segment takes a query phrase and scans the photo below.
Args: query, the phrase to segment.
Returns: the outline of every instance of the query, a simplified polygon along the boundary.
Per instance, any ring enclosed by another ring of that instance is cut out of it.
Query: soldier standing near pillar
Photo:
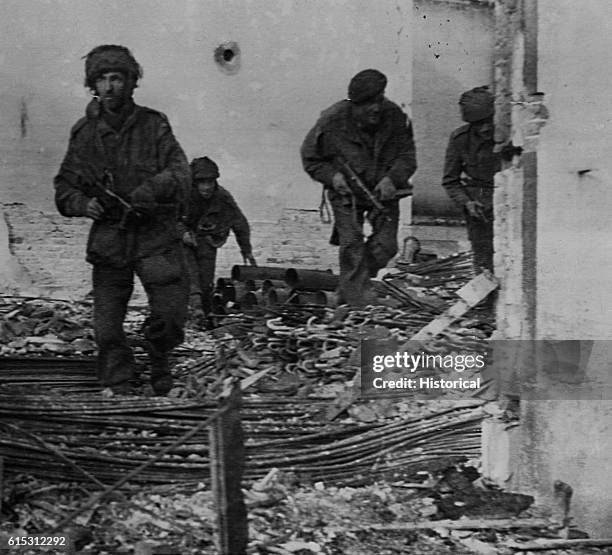
[[[465,216],[468,235],[472,248],[475,267],[493,270],[493,203],[494,175],[501,169],[501,156],[494,152],[493,126],[494,98],[487,87],[477,87],[462,94],[459,102],[462,119],[467,123],[458,128],[451,134],[446,153],[442,184],[450,198],[462,207]]]

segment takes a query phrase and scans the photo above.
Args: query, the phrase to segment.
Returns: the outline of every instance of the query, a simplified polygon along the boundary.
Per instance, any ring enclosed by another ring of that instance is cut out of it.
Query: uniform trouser
[[[492,211],[486,211],[487,220],[475,219],[466,214],[467,233],[472,247],[474,264],[478,268],[484,268],[493,271],[493,216]]]
[[[168,352],[183,341],[183,328],[186,316],[188,291],[183,254],[178,243],[173,249],[162,254],[137,261],[134,265],[119,268],[102,265],[93,265],[94,318],[94,332],[99,351],[98,358],[98,378],[103,385],[115,385],[130,379],[134,374],[134,360],[132,351],[126,340],[123,324],[134,283],[134,274],[138,275],[148,296],[150,315],[144,326],[144,334],[150,347],[150,353],[153,363],[155,358],[165,357]]]
[[[198,238],[196,247],[185,247],[188,273],[189,278],[190,298],[199,297],[201,302],[202,309],[206,315],[212,312],[212,296],[214,285],[217,249],[209,244],[204,240]]]
[[[399,201],[386,202],[386,213],[377,215],[370,223],[373,231],[366,241],[363,231],[364,218],[366,211],[365,207],[354,206],[343,198],[329,196],[334,215],[334,221],[339,243],[339,264],[340,268],[339,285],[339,293],[340,301],[357,306],[363,305],[365,301],[364,294],[371,286],[370,278],[376,276],[378,270],[385,267],[389,261],[398,251],[397,239],[399,216]]]

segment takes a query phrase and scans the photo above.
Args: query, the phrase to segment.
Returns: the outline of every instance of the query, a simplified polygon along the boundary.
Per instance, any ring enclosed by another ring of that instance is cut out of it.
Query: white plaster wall
[[[302,139],[322,109],[345,96],[349,78],[366,67],[377,67],[389,76],[388,96],[409,110],[412,78],[411,0],[176,0],[171,2],[159,0],[3,0],[0,4],[0,202],[21,201],[42,209],[53,209],[51,183],[65,149],[71,125],[82,115],[88,98],[83,87],[83,55],[99,43],[119,43],[129,46],[145,70],[136,101],[165,112],[189,157],[206,154],[220,162],[223,184],[231,189],[250,217],[277,218],[282,207],[316,208],[321,190],[303,173],[298,153]],[[222,41],[236,40],[243,52],[240,72],[227,76],[214,64],[213,51]]]
[[[551,509],[557,507],[553,494],[553,483],[558,480],[570,485],[573,490],[570,514],[574,525],[585,531],[593,538],[608,538],[612,529],[612,511],[610,505],[612,490],[610,479],[612,472],[612,447],[609,439],[612,433],[612,401],[579,400],[531,401],[521,412],[521,449],[518,454],[519,464],[513,483],[514,489],[535,495],[538,503],[546,502]]]
[[[541,0],[538,5],[540,20],[538,42],[539,55],[538,72],[538,87],[544,92],[550,119],[542,130],[538,152],[537,330],[539,335],[573,338],[610,338],[612,326],[612,290],[610,283],[612,268],[612,75],[609,70],[612,60],[612,3],[607,0],[591,0],[578,4],[571,0]],[[587,171],[581,177],[578,171]]]
[[[460,209],[448,197],[441,185],[445,152],[450,134],[455,128],[463,124],[460,115],[458,101],[463,92],[476,86],[491,85],[493,81],[494,20],[492,7],[484,5],[461,5],[451,2],[427,0],[415,0],[414,5],[414,74],[412,111],[417,144],[418,168],[414,178],[414,213],[419,214],[460,214]]]
[[[610,155],[612,144],[612,75],[608,70],[612,57],[612,3],[606,0],[591,0],[578,4],[571,0],[539,0],[538,5],[538,88],[543,92],[550,119],[541,130],[537,154],[538,160],[536,336],[540,338],[576,339],[610,339],[612,323],[610,278],[612,274],[612,159]],[[571,513],[574,523],[594,537],[608,537],[612,526],[612,400],[610,396],[610,342],[595,344],[592,364],[587,369],[587,377],[603,386],[591,393],[592,400],[560,401],[580,394],[579,386],[566,386],[566,393],[551,401],[526,401],[521,404],[521,445],[514,485],[554,507],[553,484],[557,479],[569,484],[574,490]]]

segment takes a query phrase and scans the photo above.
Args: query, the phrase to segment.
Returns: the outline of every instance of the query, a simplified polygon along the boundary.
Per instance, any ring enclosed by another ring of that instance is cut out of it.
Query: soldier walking
[[[398,251],[399,198],[410,193],[409,179],[416,170],[415,148],[411,123],[400,107],[383,96],[388,78],[377,69],[367,69],[356,74],[349,83],[348,99],[339,101],[324,111],[303,142],[301,153],[304,170],[315,180],[321,183],[332,207],[334,218],[334,230],[331,243],[339,246],[340,281],[339,300],[354,306],[369,304],[375,298],[370,280]],[[372,228],[372,234],[366,239],[362,230],[366,217]]]
[[[142,74],[141,67],[126,47],[117,45],[101,45],[90,51],[85,60],[85,84],[95,96],[86,108],[86,116],[77,122],[72,129],[67,152],[54,182],[56,206],[62,215],[70,217],[87,217],[93,220],[88,239],[86,260],[93,265],[94,328],[98,351],[97,371],[100,382],[119,393],[129,393],[134,372],[133,354],[124,334],[123,323],[133,289],[134,275],[138,275],[148,295],[150,314],[143,329],[151,364],[151,384],[156,394],[166,394],[173,385],[167,354],[183,340],[183,329],[186,313],[188,290],[180,238],[177,232],[178,209],[189,190],[189,166],[184,153],[174,136],[166,115],[135,103],[132,96]]]
[[[184,226],[183,233],[183,242],[187,248],[186,253],[190,285],[190,296],[189,305],[195,318],[208,317],[212,310],[212,296],[215,274],[217,250],[225,244],[231,230],[234,234],[245,263],[256,266],[256,262],[252,252],[249,223],[230,193],[217,182],[220,175],[218,165],[208,157],[201,157],[193,160],[191,164],[192,186],[191,193],[182,222]]]

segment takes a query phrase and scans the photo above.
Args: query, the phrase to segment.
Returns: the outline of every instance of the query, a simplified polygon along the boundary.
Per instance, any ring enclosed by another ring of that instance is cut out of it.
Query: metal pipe
[[[235,287],[231,284],[226,284],[224,288],[219,290],[219,292],[222,296],[225,302],[235,302],[236,300],[236,291]]]
[[[312,270],[290,268],[286,270],[284,277],[285,281],[289,287],[303,291],[315,291],[320,290],[331,291],[335,291],[339,284],[339,276],[334,274],[330,271]]]
[[[226,302],[223,296],[219,293],[215,293],[212,297],[212,310],[214,314],[226,314]]]
[[[285,304],[297,304],[297,299],[293,291],[287,288],[278,289],[274,288],[268,290],[266,294],[267,296],[267,301],[269,306],[275,306]]]
[[[266,293],[271,289],[281,289],[285,287],[285,282],[280,280],[265,279],[262,283],[261,288],[264,293]]]
[[[298,304],[303,305],[320,305],[325,306],[327,302],[326,294],[322,291],[303,291],[293,290],[293,294],[295,294]]]
[[[232,267],[231,276],[233,281],[246,281],[247,279],[258,280],[270,279],[275,280],[282,280],[284,279],[286,268],[275,267],[240,265],[236,265]]]
[[[244,281],[244,285],[248,291],[255,291],[260,288],[257,282],[253,279],[248,279]]]
[[[402,263],[414,263],[416,255],[420,252],[421,248],[421,244],[417,238],[413,236],[409,236],[404,238],[403,243],[403,247],[400,259]]]
[[[320,293],[325,296],[325,305],[332,308],[336,308],[338,305],[338,295],[336,292],[326,291],[321,291]]]
[[[253,308],[258,305],[257,297],[254,292],[248,291],[241,297],[239,297],[239,302],[241,310],[248,310]]]
[[[248,286],[247,282],[236,282],[233,286],[235,293],[234,299],[239,303],[247,293],[252,291]]]
[[[267,306],[268,301],[267,294],[264,293],[262,289],[259,289],[255,291],[252,291],[252,293],[255,297],[256,301],[256,305],[261,306]]]

